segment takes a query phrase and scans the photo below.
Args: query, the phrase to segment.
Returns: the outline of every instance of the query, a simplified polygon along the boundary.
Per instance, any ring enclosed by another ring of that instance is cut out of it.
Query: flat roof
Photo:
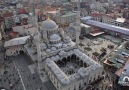
[[[95,36],[97,36],[105,33],[105,32],[98,30],[96,30],[92,32],[91,31],[90,35]]]
[[[129,58],[123,67],[122,67],[118,70],[117,71],[115,74],[118,76],[121,76],[122,73],[127,66],[128,64],[129,66]],[[129,76],[129,73],[128,74]]]
[[[104,61],[104,63],[110,66],[117,68],[117,71],[114,73],[118,76],[122,76],[121,75],[124,70],[127,64],[128,66],[129,62],[129,57],[125,57],[128,56],[129,52],[129,49],[128,51],[125,47],[126,42],[127,44],[127,41],[123,43],[117,48],[115,49],[117,50],[115,53],[115,51],[109,54],[110,57]],[[125,56],[121,54],[123,53],[127,53]],[[110,63],[107,62],[108,60],[109,62]]]
[[[129,29],[128,28],[120,27],[117,26],[104,23],[93,20],[90,20],[90,18],[86,19],[85,17],[81,19],[84,20],[84,23],[90,25],[96,26],[104,29],[113,31],[121,33],[127,35],[129,35]]]
[[[12,46],[25,44],[27,39],[31,37],[30,36],[27,36],[23,37],[15,38],[5,42],[4,45],[4,47],[7,47]]]
[[[63,17],[67,17],[71,16],[76,15],[76,13],[68,12],[70,13],[65,13],[67,14],[60,16]]]
[[[125,22],[125,18],[118,18],[117,17],[116,22],[124,23]]]
[[[122,74],[120,76],[118,83],[123,86],[129,86],[129,64],[126,64],[124,68],[123,69]]]
[[[81,23],[82,28],[83,27],[90,28],[91,26]]]

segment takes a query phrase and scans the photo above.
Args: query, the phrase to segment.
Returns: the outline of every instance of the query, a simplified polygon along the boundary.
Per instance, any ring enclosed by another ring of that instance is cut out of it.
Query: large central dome
[[[42,22],[42,24],[41,28],[46,30],[50,30],[58,28],[58,25],[52,20],[48,19],[48,20]]]

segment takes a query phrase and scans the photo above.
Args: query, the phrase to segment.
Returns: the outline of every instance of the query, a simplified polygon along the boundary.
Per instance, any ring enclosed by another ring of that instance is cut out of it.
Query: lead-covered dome
[[[47,30],[52,30],[58,28],[58,26],[53,20],[47,19],[47,20],[42,22],[41,28]]]
[[[50,37],[50,41],[57,41],[61,40],[61,37],[57,34],[52,34]]]

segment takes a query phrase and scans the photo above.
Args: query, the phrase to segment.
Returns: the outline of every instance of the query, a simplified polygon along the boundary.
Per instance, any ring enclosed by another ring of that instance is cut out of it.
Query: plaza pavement
[[[27,55],[26,57],[23,53],[23,55],[19,55],[15,57],[12,57],[14,62],[16,65],[16,66],[19,70],[24,83],[26,90],[56,90],[52,83],[50,81],[43,83],[40,78],[38,74],[36,73],[32,74],[28,66],[29,62],[27,65],[27,61],[29,61],[27,57]],[[47,85],[48,83],[49,87]]]
[[[84,40],[80,40],[80,43],[84,44],[85,46],[80,47],[80,50],[82,48],[89,47],[93,50],[89,51],[88,51],[84,49],[84,51],[88,56],[92,58],[93,57],[92,53],[94,52],[98,52],[99,54],[103,53],[101,51],[101,48],[106,48],[106,49],[107,51],[107,55],[111,52],[112,52],[113,49],[111,49],[107,48],[109,44],[110,45],[114,45],[114,50],[117,46],[118,48],[118,43],[121,43],[121,40],[119,39],[117,39],[112,36],[107,35],[105,36],[97,37],[93,39],[85,38]],[[93,43],[95,42],[98,44]],[[114,41],[116,42],[113,42]]]
[[[30,64],[31,64],[27,57],[25,56],[27,55],[20,54],[22,55],[14,56],[11,57],[7,60],[3,60],[3,54],[1,51],[0,56],[0,61],[4,63],[7,67],[2,69],[0,67],[0,71],[4,70],[2,71],[5,71],[6,69],[7,73],[8,74],[3,74],[1,71],[0,76],[0,87],[2,87],[8,90],[56,90],[54,86],[53,85],[50,80],[46,82],[43,83],[40,78],[38,74],[36,73],[32,74],[28,66]],[[10,88],[10,84],[14,85],[13,86],[12,89]]]

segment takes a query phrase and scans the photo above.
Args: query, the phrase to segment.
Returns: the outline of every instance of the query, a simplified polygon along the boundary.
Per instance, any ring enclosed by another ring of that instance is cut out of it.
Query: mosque
[[[78,30],[76,30],[76,42],[74,43],[67,35],[63,30],[63,29],[58,27],[58,25],[52,20],[48,19],[45,21],[43,21],[41,26],[38,32],[37,32],[33,35],[31,35],[25,46],[24,46],[27,53],[31,58],[32,60],[37,61],[39,73],[45,72],[45,73],[49,78],[57,90],[80,90],[85,86],[83,85],[87,85],[100,78],[103,74],[103,69],[101,65],[100,65],[82,52],[77,48],[79,43],[79,34]],[[75,28],[78,29],[79,25],[77,24],[76,24]]]
[[[81,51],[78,48],[80,41],[79,43],[80,27],[80,23],[79,12],[78,14],[78,18],[77,22],[74,23],[74,27],[76,34],[76,42],[73,42],[69,36],[64,32],[62,28],[59,28],[57,24],[52,20],[48,19],[42,22],[41,26],[39,26],[34,22],[38,29],[35,30],[33,34],[30,35],[23,38],[24,37],[17,38],[5,43],[5,47],[7,47],[7,52],[6,50],[8,56],[15,55],[19,54],[20,51],[24,51],[34,62],[36,62],[37,67],[37,71],[39,74],[44,73],[44,75],[48,76],[48,77],[51,81],[57,90],[82,90],[84,86],[90,84],[103,76],[103,67],[99,64],[86,55]],[[12,44],[14,46],[12,49]],[[11,45],[11,48],[8,47],[10,47]]]

